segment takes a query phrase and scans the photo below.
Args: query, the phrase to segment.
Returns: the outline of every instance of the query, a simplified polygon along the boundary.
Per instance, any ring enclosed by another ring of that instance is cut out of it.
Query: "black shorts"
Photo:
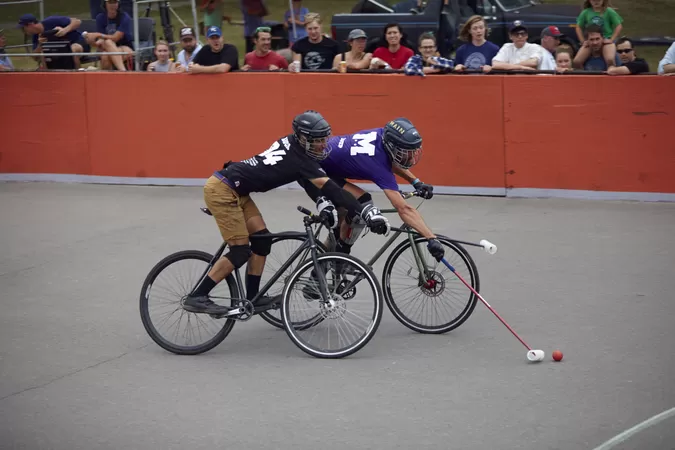
[[[82,46],[83,50],[83,52],[88,53],[91,51],[91,48],[84,38],[81,39],[73,43],[74,44],[78,44]]]

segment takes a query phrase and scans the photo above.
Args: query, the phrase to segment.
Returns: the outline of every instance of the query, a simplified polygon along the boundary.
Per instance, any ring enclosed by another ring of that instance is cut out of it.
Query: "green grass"
[[[675,35],[675,0],[611,0],[624,20],[623,34],[630,36],[646,36]],[[0,23],[6,27],[7,45],[24,44],[21,30],[11,28],[21,14],[27,12],[38,13],[38,5],[11,5],[0,8]],[[313,11],[321,13],[324,19],[324,31],[328,33],[332,14],[350,12],[357,0],[305,0],[302,4]],[[81,18],[89,18],[88,5],[80,0],[47,0],[45,4],[45,15],[60,14],[69,15]],[[223,22],[223,38],[238,48],[241,61],[246,50],[243,35],[243,25]],[[658,63],[665,53],[667,46],[640,46],[636,52],[648,61],[651,70],[655,71]],[[288,0],[266,0],[270,14],[265,20],[281,22],[288,5]],[[225,0],[225,14],[231,17],[234,22],[242,22],[242,18],[238,0]],[[171,4],[177,14],[183,21],[192,27],[192,13],[189,5],[175,2]],[[37,67],[35,62],[28,58],[12,58],[16,67],[23,70],[33,70]],[[157,37],[163,36],[157,5],[153,4],[151,15],[157,22]],[[556,3],[581,5],[581,0],[545,0],[545,3]],[[174,36],[175,40],[181,24],[172,13],[171,20],[174,27]],[[25,52],[27,49],[16,49],[9,52]],[[146,9],[142,8],[139,15],[144,15]],[[201,13],[197,17],[201,22]],[[391,4],[398,0],[390,0]]]

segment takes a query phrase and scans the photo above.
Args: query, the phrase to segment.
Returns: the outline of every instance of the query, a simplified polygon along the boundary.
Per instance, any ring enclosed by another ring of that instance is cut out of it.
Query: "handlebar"
[[[313,214],[311,211],[301,206],[297,206],[297,210],[305,215],[304,221],[308,224],[311,224],[322,223],[322,218],[318,215]]]

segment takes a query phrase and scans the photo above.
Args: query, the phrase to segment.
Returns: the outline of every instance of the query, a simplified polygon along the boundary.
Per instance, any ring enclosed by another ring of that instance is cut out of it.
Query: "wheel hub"
[[[343,317],[346,313],[346,303],[344,299],[339,295],[331,295],[331,298],[326,302],[320,302],[320,310],[323,317],[327,319],[338,319]]]
[[[430,297],[435,297],[440,296],[443,292],[445,288],[445,280],[438,272],[434,271],[430,271],[429,276],[426,281],[421,284],[420,288],[424,294]]]

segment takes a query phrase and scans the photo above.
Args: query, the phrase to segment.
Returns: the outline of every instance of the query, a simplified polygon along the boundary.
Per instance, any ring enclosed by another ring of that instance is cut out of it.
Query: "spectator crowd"
[[[205,36],[205,44],[200,43],[193,27],[182,27],[179,33],[180,50],[175,59],[171,58],[173,44],[162,40],[154,42],[153,59],[142,69],[155,72],[201,74],[240,71],[274,71],[285,70],[296,73],[306,71],[397,71],[412,76],[454,72],[487,73],[494,71],[521,71],[549,74],[571,72],[601,72],[610,75],[624,75],[651,73],[648,63],[639,56],[630,39],[621,36],[623,29],[623,17],[605,0],[585,0],[577,20],[576,37],[581,44],[576,50],[556,26],[546,26],[539,36],[531,36],[526,23],[517,20],[508,27],[510,41],[500,47],[488,40],[490,31],[486,20],[480,15],[471,16],[461,27],[458,38],[463,42],[456,50],[452,59],[439,55],[437,40],[433,32],[422,33],[416,43],[407,42],[404,28],[395,22],[383,27],[378,46],[371,52],[366,51],[369,37],[362,29],[353,29],[349,34],[344,52],[339,43],[324,33],[321,15],[302,5],[302,0],[293,0],[293,7],[285,12],[283,25],[288,32],[288,48],[273,50],[273,31],[261,19],[268,14],[263,0],[241,0],[246,50],[241,66],[237,46],[224,41],[222,29],[224,13],[222,0],[203,0],[200,8],[204,15],[200,34]],[[32,50],[41,67],[45,68],[43,49],[51,40],[67,41],[71,52],[97,55],[101,69],[125,71],[134,69],[134,51],[133,22],[128,12],[121,8],[119,0],[103,0],[103,9],[95,15],[96,31],[80,31],[81,19],[64,16],[50,16],[41,21],[31,14],[19,16],[18,25],[32,41]],[[666,75],[675,74],[675,42],[666,52],[656,69],[656,73]],[[4,50],[6,42],[4,31],[0,29],[0,71],[15,70],[11,60]],[[83,64],[82,55],[73,55],[73,67],[78,70]],[[540,44],[530,42],[531,38],[537,39]]]

